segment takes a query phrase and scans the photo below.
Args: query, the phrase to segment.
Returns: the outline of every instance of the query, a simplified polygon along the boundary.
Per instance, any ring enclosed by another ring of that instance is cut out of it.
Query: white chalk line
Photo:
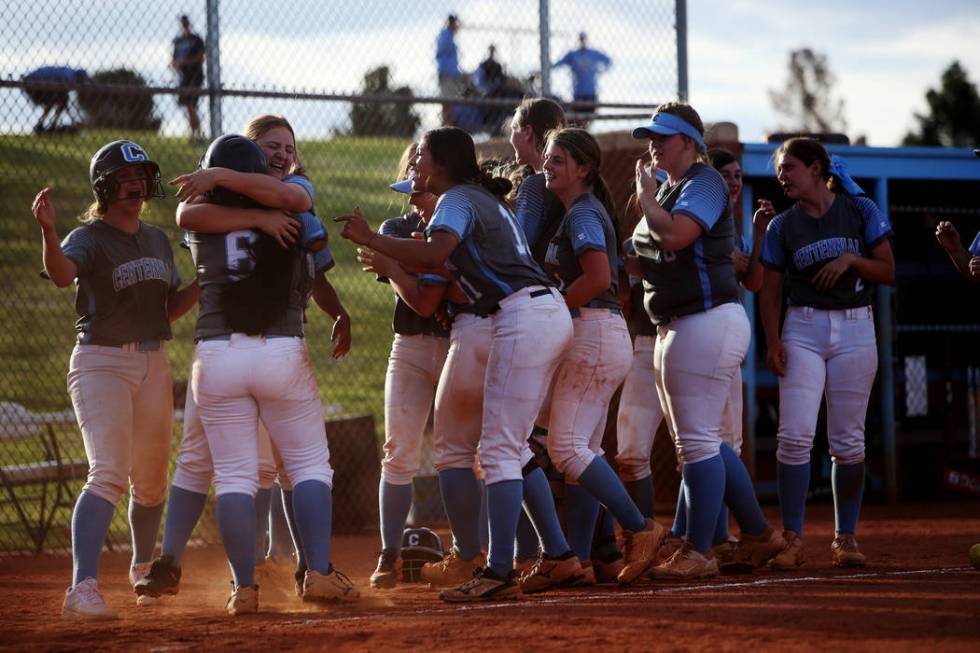
[[[529,601],[515,600],[468,604],[456,604],[451,606],[404,611],[396,610],[385,615],[393,617],[408,617],[434,615],[447,615],[460,612],[470,612],[528,608],[538,605],[558,605],[579,603],[621,601],[666,594],[708,591],[819,582],[846,582],[869,579],[933,574],[945,574],[971,571],[971,567],[956,567],[880,572],[850,573],[833,576],[815,576],[780,578],[760,578],[749,581],[721,583],[703,583],[679,586],[664,585],[647,589],[623,589],[619,591],[599,594],[571,595],[535,598]],[[364,621],[376,621],[380,616],[376,613],[368,615],[345,616],[328,618],[305,619],[294,622],[303,625],[312,625]]]

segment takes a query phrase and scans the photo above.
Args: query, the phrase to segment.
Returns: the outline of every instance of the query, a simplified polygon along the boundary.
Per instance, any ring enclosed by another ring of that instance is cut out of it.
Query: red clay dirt
[[[696,582],[646,584],[623,589],[612,586],[550,592],[519,601],[461,606],[442,604],[434,592],[422,585],[402,585],[388,592],[368,588],[378,546],[376,535],[335,538],[334,561],[363,592],[359,604],[311,608],[267,584],[261,591],[261,613],[233,619],[222,611],[230,577],[221,548],[188,550],[180,593],[161,606],[137,608],[126,577],[129,557],[117,552],[103,556],[100,581],[108,602],[120,612],[121,620],[102,624],[68,623],[59,615],[72,564],[68,557],[21,557],[0,559],[0,649],[24,651],[152,651],[437,650],[611,650],[747,651],[751,650],[980,651],[980,572],[969,566],[968,549],[980,540],[980,503],[958,502],[864,507],[858,540],[870,563],[863,569],[847,571],[831,567],[829,547],[834,529],[831,506],[817,505],[808,510],[804,567],[793,573],[760,572]],[[283,589],[289,589],[289,570],[283,570]],[[770,509],[769,516],[778,525],[778,515]]]

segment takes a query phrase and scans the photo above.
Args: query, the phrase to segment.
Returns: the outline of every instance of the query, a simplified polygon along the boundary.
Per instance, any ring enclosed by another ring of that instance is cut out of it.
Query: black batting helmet
[[[402,577],[404,582],[421,582],[421,569],[424,564],[439,562],[445,555],[441,539],[438,534],[427,527],[405,529],[403,532],[401,553],[402,565]]]
[[[214,140],[210,145],[201,160],[200,167],[204,169],[219,167],[226,168],[240,172],[266,174],[268,167],[266,156],[260,147],[253,141],[243,135],[235,134],[226,134]],[[218,186],[204,194],[208,202],[225,206],[245,208],[254,208],[262,206],[246,195]]]
[[[151,160],[141,146],[129,140],[116,140],[102,147],[92,158],[90,164],[90,179],[92,190],[101,205],[108,205],[117,192],[117,186],[111,175],[125,167],[142,165],[145,169],[150,181],[147,185],[145,199],[153,197],[163,197],[160,169],[157,163]]]

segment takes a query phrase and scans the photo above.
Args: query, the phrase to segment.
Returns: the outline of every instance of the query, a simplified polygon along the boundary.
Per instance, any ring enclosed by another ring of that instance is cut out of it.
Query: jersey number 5
[[[230,274],[239,278],[251,272],[252,262],[251,246],[257,241],[259,235],[253,230],[240,230],[227,233],[225,237],[226,265]]]

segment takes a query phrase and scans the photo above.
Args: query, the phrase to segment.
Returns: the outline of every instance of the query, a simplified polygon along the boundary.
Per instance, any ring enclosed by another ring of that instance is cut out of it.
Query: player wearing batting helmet
[[[848,176],[842,159],[830,157],[822,145],[814,139],[800,138],[786,140],[775,153],[777,178],[786,195],[797,203],[773,219],[767,230],[761,259],[766,268],[760,306],[767,344],[767,362],[780,381],[780,418],[777,435],[778,489],[787,548],[769,563],[775,569],[794,569],[803,563],[803,523],[810,472],[810,455],[821,400],[826,397],[828,442],[833,463],[832,480],[836,518],[836,536],[831,547],[834,566],[863,566],[865,557],[858,549],[855,536],[865,479],[865,420],[869,398],[877,369],[877,348],[871,303],[875,284],[893,282],[895,267],[890,241],[891,225],[879,209]],[[785,281],[789,304],[781,333],[779,328]]]
[[[76,281],[77,343],[70,358],[68,386],[90,463],[88,477],[75,506],[72,523],[73,581],[65,596],[62,613],[66,619],[99,620],[116,618],[115,612],[104,601],[97,582],[99,558],[117,501],[124,492],[131,491],[130,520],[133,550],[130,578],[135,583],[136,567],[148,563],[153,553],[165,496],[172,423],[172,380],[164,343],[172,337],[170,323],[191,308],[199,295],[196,282],[178,291],[180,283],[170,243],[163,231],[139,220],[143,202],[161,195],[159,167],[137,143],[123,140],[107,144],[94,155],[89,169],[94,200],[83,225],[59,242],[53,205],[47,187],[36,195],[32,210],[42,232],[44,268],[47,276],[60,288]]]

